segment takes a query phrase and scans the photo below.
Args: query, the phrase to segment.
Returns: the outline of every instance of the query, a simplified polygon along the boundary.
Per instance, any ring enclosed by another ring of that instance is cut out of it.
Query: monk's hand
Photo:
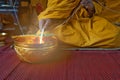
[[[89,18],[90,17],[92,17],[95,12],[95,8],[93,3],[92,0],[82,0],[81,3],[82,6],[87,10]]]
[[[39,21],[39,27],[41,31],[43,28],[48,31],[52,30],[54,28],[59,25],[63,23],[64,19],[43,19]]]

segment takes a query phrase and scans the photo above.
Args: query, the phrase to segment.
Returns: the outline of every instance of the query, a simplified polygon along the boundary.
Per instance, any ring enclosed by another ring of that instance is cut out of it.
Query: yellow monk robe
[[[64,25],[60,25],[53,29],[53,33],[55,33],[58,39],[65,43],[75,46],[80,47],[120,47],[120,28],[117,26],[116,26],[109,22],[105,19],[101,17],[97,16],[97,14],[101,12],[102,10],[102,9],[99,5],[95,3],[96,11],[96,15],[94,15],[94,17],[90,18],[86,17],[88,16],[87,11],[83,8],[81,7],[77,13],[75,15],[68,23]],[[76,6],[79,2],[81,0],[48,0],[48,8],[38,16],[40,21],[41,19],[54,18],[58,18],[56,19],[67,18],[70,14],[70,13]]]
[[[101,13],[99,13],[99,16],[101,16],[105,18],[113,23],[120,23],[120,0],[97,0],[101,3],[103,3],[104,6],[103,7]],[[101,5],[101,6],[102,6],[103,5]]]

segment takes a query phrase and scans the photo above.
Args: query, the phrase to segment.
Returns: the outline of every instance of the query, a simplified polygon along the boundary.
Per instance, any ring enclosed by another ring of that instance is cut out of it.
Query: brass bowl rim
[[[38,35],[34,34],[36,35],[31,34],[33,35],[27,34],[25,35],[20,35],[12,36],[13,39],[17,37],[30,37],[28,36],[40,37],[40,35]],[[50,36],[55,36],[55,35],[51,33],[50,35],[42,35],[47,37]],[[43,33],[46,34],[48,33]]]
[[[44,51],[42,50],[52,49],[57,47],[57,43],[56,45],[48,47],[43,48],[37,47],[34,48],[30,47],[26,47],[14,45],[14,47],[17,47],[22,49],[31,50],[39,50]]]

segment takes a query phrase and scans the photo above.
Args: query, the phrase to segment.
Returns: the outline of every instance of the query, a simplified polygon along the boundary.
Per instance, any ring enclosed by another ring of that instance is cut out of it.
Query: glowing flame
[[[43,38],[44,37],[40,38],[40,44],[43,44],[44,43]]]

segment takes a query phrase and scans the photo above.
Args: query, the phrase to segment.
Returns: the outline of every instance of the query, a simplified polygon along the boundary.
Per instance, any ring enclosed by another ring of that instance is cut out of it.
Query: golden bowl
[[[57,38],[56,40],[55,36],[43,36],[43,41],[45,42],[41,44],[39,43],[40,41],[40,36],[30,35],[18,35],[20,36],[15,36],[13,37],[14,41],[14,48],[16,52],[20,59],[20,60],[31,63],[38,63],[48,61],[56,56],[57,46]]]

